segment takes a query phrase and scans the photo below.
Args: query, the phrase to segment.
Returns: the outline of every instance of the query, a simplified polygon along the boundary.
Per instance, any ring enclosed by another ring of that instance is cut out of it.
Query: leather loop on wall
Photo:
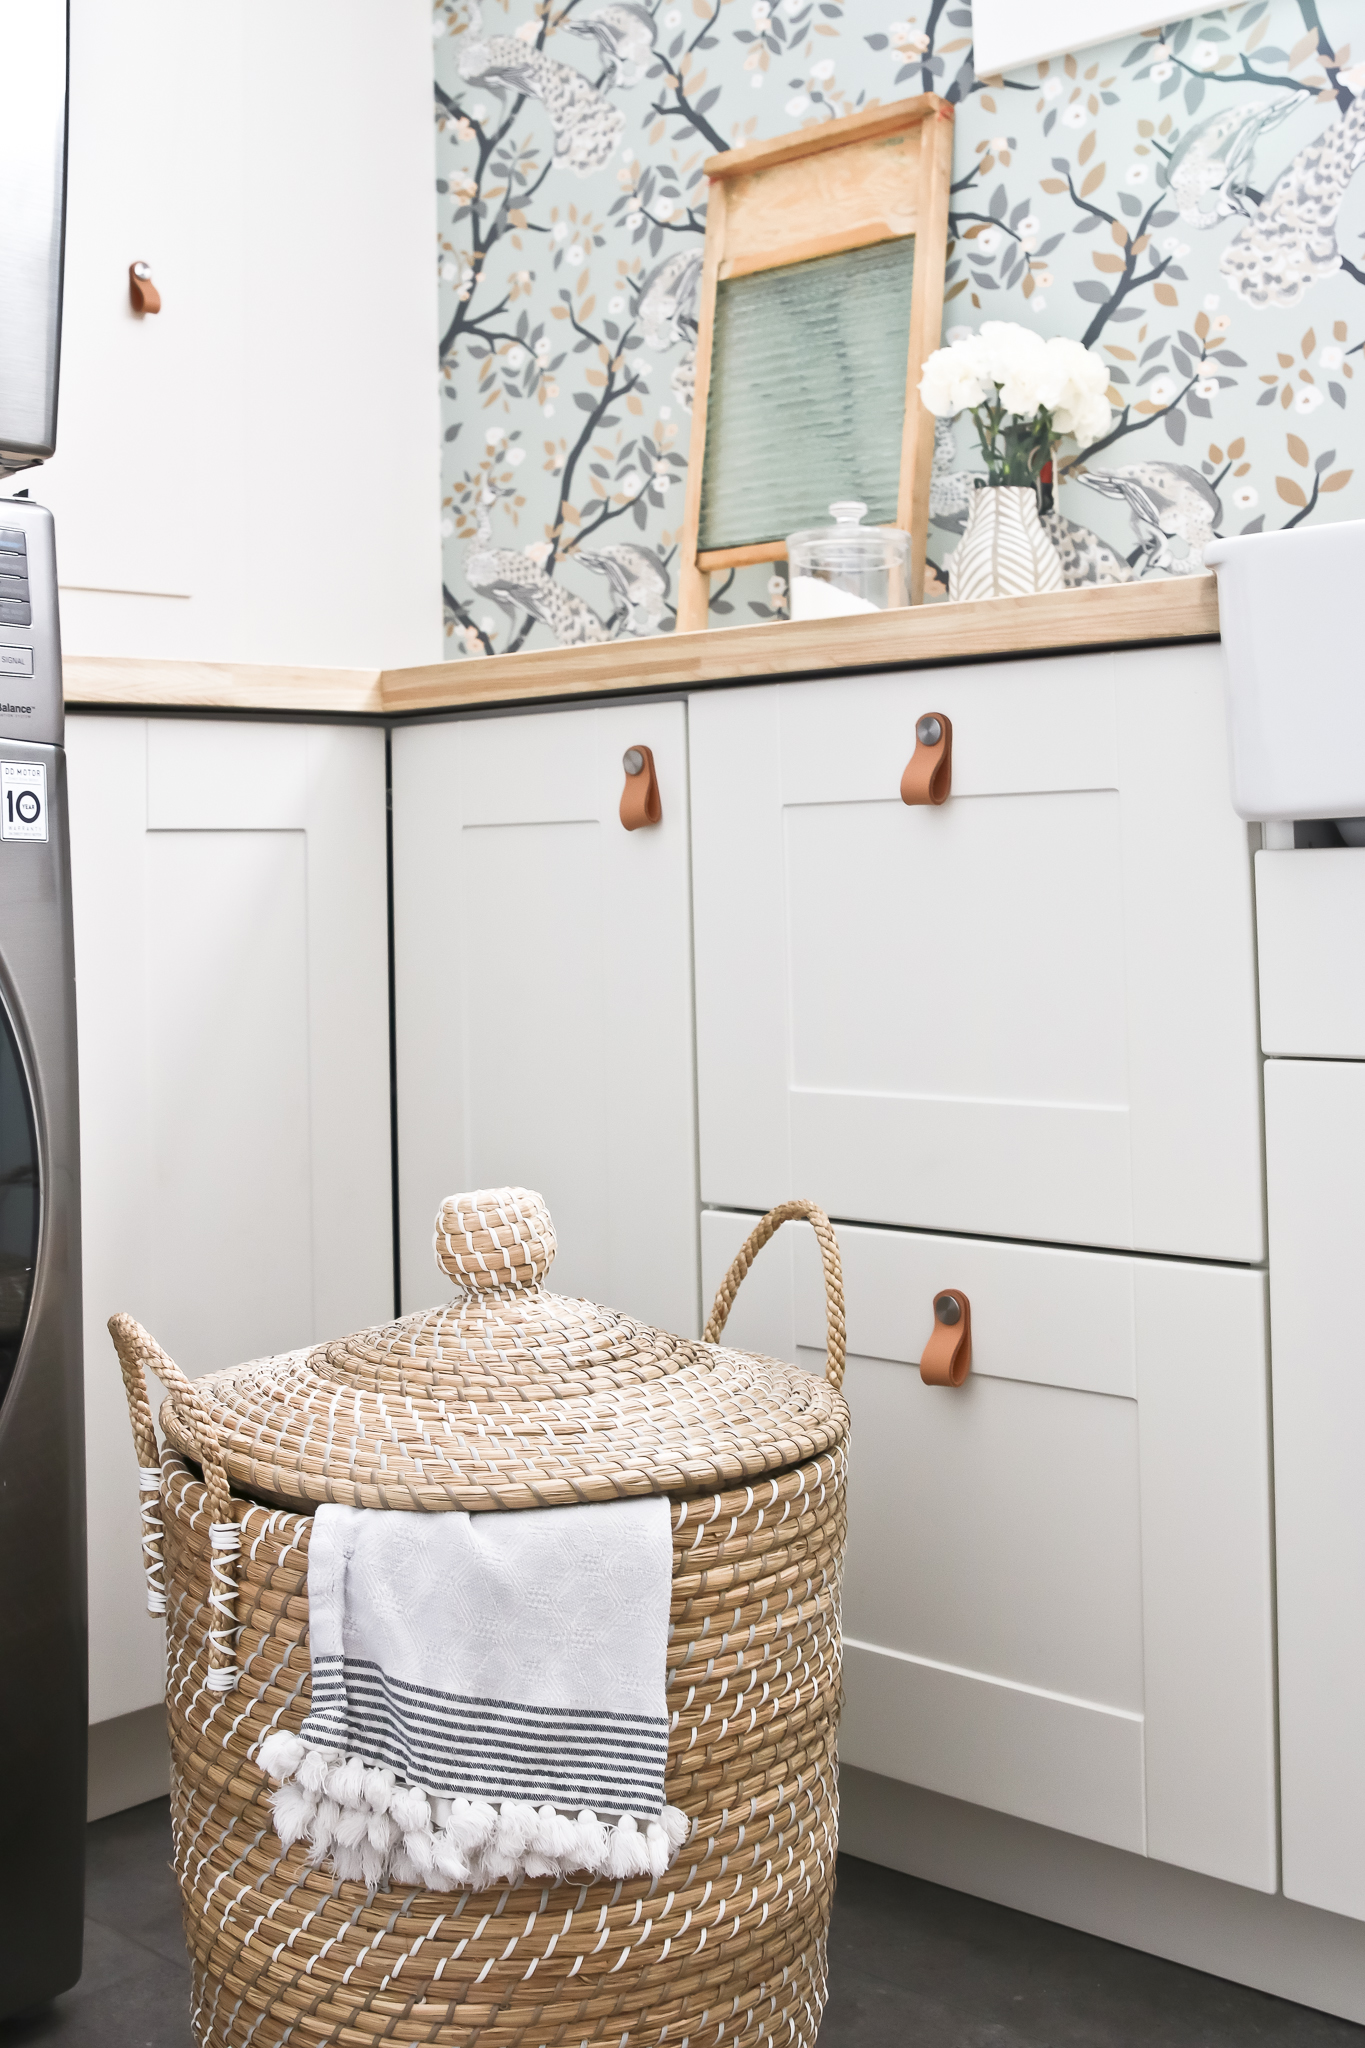
[[[157,314],[161,309],[161,298],[157,288],[149,276],[141,277],[137,275],[138,266],[136,262],[129,265],[129,278],[130,300],[134,311],[140,314]]]
[[[950,721],[943,713],[934,713],[942,728],[941,739],[931,746],[924,745],[917,737],[915,751],[904,771],[900,786],[901,800],[908,805],[928,804],[941,805],[950,794],[951,780],[952,730]]]
[[[961,1307],[961,1318],[956,1324],[946,1324],[940,1321],[935,1310],[933,1329],[920,1361],[921,1378],[926,1385],[958,1387],[963,1383],[971,1367],[971,1313],[969,1300],[959,1288],[941,1289],[935,1297],[935,1303],[946,1293],[951,1294]]]
[[[638,745],[633,750],[643,756],[643,766],[637,774],[627,774],[619,811],[621,824],[628,831],[661,822],[662,810],[652,751],[648,746]]]

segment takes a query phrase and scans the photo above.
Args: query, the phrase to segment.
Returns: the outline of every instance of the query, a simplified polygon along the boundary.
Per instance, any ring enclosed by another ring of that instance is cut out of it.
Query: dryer
[[[41,2004],[80,1975],[87,1748],[84,1478],[76,1027],[67,805],[53,523],[50,513],[26,500],[0,498],[0,680],[0,1763],[6,1784],[0,1878],[0,2017]]]

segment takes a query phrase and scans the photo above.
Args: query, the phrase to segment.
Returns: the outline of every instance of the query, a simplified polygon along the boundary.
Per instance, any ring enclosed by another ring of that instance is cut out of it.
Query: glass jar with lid
[[[907,606],[910,602],[910,534],[892,527],[865,527],[860,523],[868,508],[860,501],[836,501],[829,506],[834,525],[800,530],[787,537],[792,619],[851,615]]]

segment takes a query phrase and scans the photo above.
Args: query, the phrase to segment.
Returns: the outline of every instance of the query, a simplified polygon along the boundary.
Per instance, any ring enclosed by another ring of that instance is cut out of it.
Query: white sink
[[[1350,521],[1277,533],[1216,540],[1204,549],[1204,560],[1218,575],[1220,623],[1226,670],[1233,804],[1247,820],[1357,819],[1365,812],[1365,521]]]

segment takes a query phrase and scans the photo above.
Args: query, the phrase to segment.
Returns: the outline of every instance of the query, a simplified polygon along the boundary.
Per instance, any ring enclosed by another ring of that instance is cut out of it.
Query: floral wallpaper
[[[945,336],[1001,317],[1080,340],[1104,353],[1114,414],[1109,432],[1061,470],[1050,524],[1068,584],[1198,572],[1211,537],[1365,514],[1348,428],[1365,332],[1365,45],[1353,60],[1351,0],[1250,0],[996,78],[975,76],[968,0],[933,0],[898,19],[878,0],[438,0],[434,7],[447,651],[456,658],[672,630],[690,421],[708,154],[929,89],[956,105]],[[939,423],[931,500],[930,587],[940,595],[979,470],[965,428]],[[786,572],[760,567],[712,577],[712,623],[747,623],[786,612]]]

